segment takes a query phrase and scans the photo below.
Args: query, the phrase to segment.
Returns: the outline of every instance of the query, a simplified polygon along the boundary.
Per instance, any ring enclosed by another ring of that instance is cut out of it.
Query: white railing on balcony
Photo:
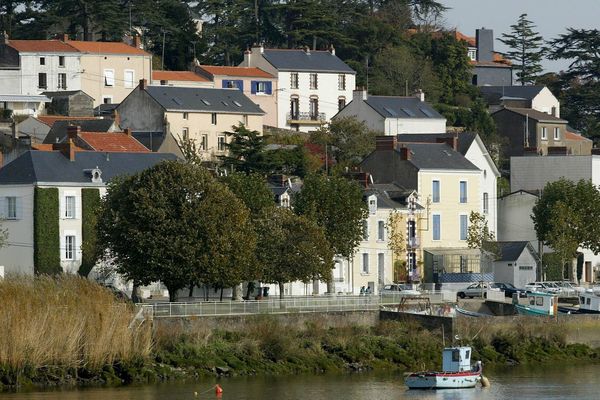
[[[291,114],[293,113],[287,113],[287,121],[313,121],[317,122],[322,121],[326,121],[326,117],[325,113],[318,113],[316,114],[308,112],[298,112],[298,113]]]

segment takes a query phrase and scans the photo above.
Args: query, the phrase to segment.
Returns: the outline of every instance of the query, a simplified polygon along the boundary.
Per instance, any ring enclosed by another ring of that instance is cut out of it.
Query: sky
[[[495,50],[500,51],[506,50],[505,46],[497,40],[502,34],[510,31],[510,25],[515,24],[519,16],[524,13],[528,14],[528,19],[534,22],[537,27],[537,31],[547,40],[555,38],[566,32],[566,28],[571,27],[581,29],[600,29],[600,0],[437,0],[441,3],[450,8],[445,14],[445,26],[452,29],[456,28],[465,35],[475,36],[475,29],[483,27],[494,30],[495,44]],[[553,71],[566,70],[570,64],[566,61],[558,61],[544,60],[543,66],[547,72]]]

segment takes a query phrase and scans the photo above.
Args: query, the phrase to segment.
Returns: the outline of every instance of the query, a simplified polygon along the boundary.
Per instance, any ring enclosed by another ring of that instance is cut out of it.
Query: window
[[[476,50],[474,49],[469,49],[468,52],[468,56],[470,60],[475,61],[476,61]]]
[[[45,73],[39,73],[38,76],[38,87],[41,88],[46,89],[47,87],[47,74]]]
[[[65,260],[75,260],[75,236],[71,235],[67,235],[69,236],[65,236]]]
[[[222,135],[218,137],[218,151],[224,151],[225,149],[225,136],[222,136]]]
[[[58,88],[61,89],[67,89],[66,74],[67,73],[59,73],[58,76]]]
[[[467,201],[467,182],[465,181],[460,181],[460,203],[466,203]]]
[[[6,209],[5,216],[6,214],[6,219],[17,219],[17,198],[15,197],[6,197]]]
[[[383,253],[378,253],[378,280],[381,285],[385,282],[385,254]]]
[[[297,72],[292,72],[290,75],[291,80],[290,81],[290,88],[293,89],[298,89],[299,85],[299,77]]]
[[[65,67],[65,57],[63,56],[59,56],[59,67]]]
[[[318,120],[319,118],[319,113],[318,98],[310,98],[309,103],[309,107],[310,119],[313,120]]]
[[[217,113],[212,113],[211,116],[211,124],[213,125],[217,125]]]
[[[242,122],[246,127],[248,126],[248,122],[249,120],[248,115],[243,115],[242,118]]]
[[[45,57],[40,57],[39,61],[40,63],[40,65],[45,65]]]
[[[383,221],[378,221],[378,241],[384,241],[385,239],[385,222]]]
[[[133,88],[135,79],[134,72],[133,70],[125,70],[124,73],[124,87],[127,88]]]
[[[183,119],[186,120],[187,120],[189,116],[188,112],[183,112]]]
[[[363,253],[362,257],[363,259],[362,271],[364,274],[368,274],[369,272],[369,254],[367,253]]]
[[[363,240],[365,240],[365,241],[369,239],[369,229],[368,222],[369,221],[365,220],[363,222]]]
[[[65,196],[65,202],[64,217],[68,219],[74,219],[76,214],[75,196],[72,196],[68,195],[70,196]]]
[[[208,136],[207,134],[203,134],[201,138],[200,146],[200,150],[202,150],[206,151],[208,148]]]
[[[291,98],[290,107],[290,116],[292,120],[298,120],[299,118],[299,98],[297,97],[293,97]]]
[[[105,69],[104,72],[104,85],[107,87],[112,87],[115,85],[114,76],[114,70],[112,69]]]
[[[343,74],[339,74],[338,77],[338,90],[346,90],[346,76]]]
[[[252,81],[251,84],[251,94],[266,95],[270,95],[272,92],[272,83],[268,81]]]
[[[189,129],[188,127],[184,127],[183,129],[182,127],[182,136],[183,140],[188,140],[189,138]]]
[[[547,140],[547,129],[546,127],[542,127],[541,130],[541,139],[543,140]]]
[[[556,141],[560,140],[560,128],[556,127],[554,129],[554,140]]]
[[[433,240],[441,240],[441,216],[436,214],[435,213],[432,217],[432,228]]]
[[[103,96],[103,104],[111,104],[112,102],[112,96]]]
[[[339,98],[338,101],[338,111],[342,110],[345,106],[346,105],[346,101],[345,98]]]
[[[468,224],[468,216],[466,215],[460,215],[460,240],[467,240]]]
[[[222,83],[222,88],[236,88],[240,90],[241,91],[243,91],[244,84],[243,80],[223,80]]]
[[[309,88],[313,90],[317,89],[318,87],[318,75],[315,73],[311,73],[309,79],[310,79],[309,84]]]
[[[488,214],[489,212],[489,196],[487,192],[484,192],[483,195],[483,212],[484,214]]]
[[[439,203],[440,201],[440,181],[438,180],[433,180],[432,183],[432,202],[435,203]]]

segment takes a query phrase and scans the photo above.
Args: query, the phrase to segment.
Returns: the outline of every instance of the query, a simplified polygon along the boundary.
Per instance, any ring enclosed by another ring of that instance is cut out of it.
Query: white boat
[[[414,372],[406,376],[405,383],[410,389],[448,389],[471,388],[475,387],[482,377],[482,365],[479,360],[473,367],[471,364],[471,347],[452,347],[443,349],[443,363],[441,372],[433,371]]]
[[[513,294],[513,304],[519,314],[530,316],[556,316],[558,312],[558,302],[555,293],[535,292],[527,292],[525,298],[522,298],[516,294]]]
[[[579,292],[579,313],[596,314],[600,314],[600,293],[595,291],[592,289],[588,289],[584,292]]]

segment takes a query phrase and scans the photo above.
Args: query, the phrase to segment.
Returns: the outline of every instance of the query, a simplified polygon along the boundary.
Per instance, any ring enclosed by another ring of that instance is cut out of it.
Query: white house
[[[478,211],[486,218],[490,232],[498,233],[497,192],[497,179],[501,176],[499,171],[483,142],[478,134],[470,132],[463,132],[456,134],[449,133],[436,135],[428,134],[402,134],[397,136],[399,142],[446,142],[451,144],[456,137],[456,150],[464,156],[469,161],[482,171],[480,185],[481,209]]]
[[[244,61],[239,65],[246,67],[256,67],[274,76],[277,80],[277,127],[305,131],[315,130],[322,124],[330,121],[332,117],[348,103],[352,97],[352,92],[355,87],[355,71],[335,55],[335,50],[325,51],[320,51],[305,49],[266,49],[261,46],[252,48],[244,53]]]
[[[496,282],[510,283],[519,288],[524,288],[527,283],[536,281],[538,260],[538,255],[531,243],[526,241],[509,241],[507,242],[498,242],[499,256],[493,263],[494,278]]]
[[[333,119],[344,117],[354,117],[363,122],[371,129],[388,135],[407,134],[417,134],[430,133],[441,134],[446,132],[446,119],[441,115],[429,104],[425,100],[424,93],[420,92],[415,96],[404,97],[398,96],[369,96],[365,90],[354,90],[352,101],[337,114]]]
[[[495,112],[503,107],[523,108],[527,108],[539,111],[553,116],[559,118],[560,116],[560,102],[546,86],[519,86],[481,86],[480,90],[484,98],[490,107],[490,111]]]
[[[83,233],[82,190],[89,188],[98,189],[101,196],[105,193],[106,184],[117,175],[132,174],[152,166],[165,159],[175,159],[175,155],[155,153],[113,153],[89,151],[75,152],[73,142],[64,143],[63,151],[28,151],[0,169],[0,209],[2,216],[2,227],[8,231],[8,244],[0,250],[0,257],[7,273],[17,273],[31,275],[41,267],[49,267],[36,264],[36,253],[42,251],[60,260],[60,266],[64,272],[76,273],[81,265]],[[36,212],[41,208],[35,189],[55,189],[57,203],[36,218]],[[57,236],[48,236],[48,232],[54,232]],[[55,215],[47,215],[50,211]]]

